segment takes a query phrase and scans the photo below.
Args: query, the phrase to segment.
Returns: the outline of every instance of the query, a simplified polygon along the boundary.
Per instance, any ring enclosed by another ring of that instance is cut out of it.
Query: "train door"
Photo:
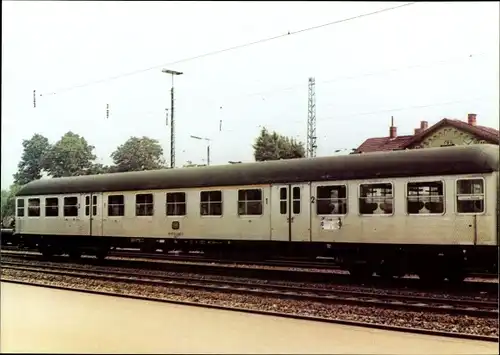
[[[92,193],[88,194],[82,194],[82,200],[84,207],[83,211],[84,231],[84,235],[95,236],[102,236],[103,226],[103,198],[102,193]]]
[[[310,184],[280,184],[272,186],[271,195],[271,240],[282,241],[311,241],[310,218]]]

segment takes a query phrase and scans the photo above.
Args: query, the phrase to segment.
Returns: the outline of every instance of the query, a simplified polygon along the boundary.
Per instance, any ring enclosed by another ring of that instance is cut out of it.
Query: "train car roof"
[[[30,182],[21,188],[17,195],[22,196],[119,191],[126,191],[186,188],[284,183],[294,183],[314,181],[369,179],[485,173],[499,170],[499,146],[486,144],[458,146],[360,154],[260,162],[213,166],[169,169],[57,178],[42,179]]]

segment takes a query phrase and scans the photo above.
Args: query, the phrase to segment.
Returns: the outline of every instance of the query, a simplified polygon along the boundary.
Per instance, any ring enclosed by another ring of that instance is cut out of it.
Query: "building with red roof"
[[[385,151],[449,146],[458,145],[481,144],[489,143],[499,145],[500,143],[500,134],[499,130],[493,128],[477,125],[477,114],[468,114],[467,121],[463,121],[455,119],[444,118],[435,124],[429,127],[427,121],[421,121],[420,127],[415,129],[413,135],[407,135],[397,136],[397,129],[394,125],[394,120],[391,116],[391,124],[388,137],[382,137],[370,138],[364,141],[359,147],[354,150],[352,154],[367,153],[379,151]]]

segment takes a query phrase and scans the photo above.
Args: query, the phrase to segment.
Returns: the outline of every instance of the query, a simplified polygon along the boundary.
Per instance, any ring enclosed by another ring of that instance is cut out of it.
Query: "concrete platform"
[[[202,308],[87,294],[77,292],[53,290],[47,288],[1,283],[0,352],[61,353],[268,353],[383,354],[498,354],[498,344],[485,342],[444,338],[337,325],[226,311],[220,311]]]

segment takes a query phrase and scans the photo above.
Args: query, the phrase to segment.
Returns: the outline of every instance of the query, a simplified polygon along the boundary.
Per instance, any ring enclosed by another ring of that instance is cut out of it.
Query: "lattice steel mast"
[[[316,106],[315,83],[315,78],[311,77],[309,78],[308,93],[308,108],[307,131],[306,156],[309,157],[316,157],[316,150],[317,146],[316,141],[317,141],[316,130]]]

